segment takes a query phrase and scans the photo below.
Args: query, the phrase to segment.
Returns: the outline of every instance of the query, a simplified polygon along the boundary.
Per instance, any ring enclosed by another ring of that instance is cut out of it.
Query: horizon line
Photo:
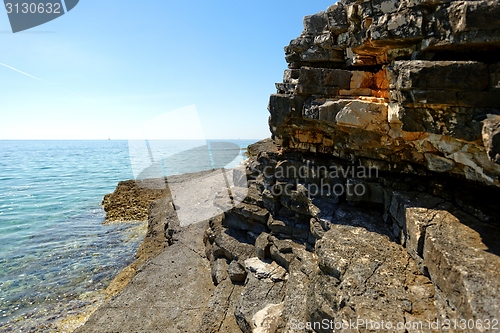
[[[109,139],[111,138],[105,139],[1,139],[0,137],[0,141],[195,141],[218,140],[262,140],[266,138],[217,138],[195,139]]]

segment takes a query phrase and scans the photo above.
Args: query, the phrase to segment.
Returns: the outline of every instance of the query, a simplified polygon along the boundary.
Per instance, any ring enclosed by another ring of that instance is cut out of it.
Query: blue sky
[[[0,127],[0,139],[130,139],[135,128],[170,111],[195,105],[205,137],[224,139],[260,139],[269,136],[267,103],[270,95],[275,92],[274,83],[282,80],[283,71],[286,67],[283,47],[302,32],[302,17],[325,9],[336,1],[283,1],[279,0],[255,1],[154,1],[80,0],[79,4],[70,12],[52,21],[24,32],[12,34],[6,12],[0,13]],[[168,118],[180,126],[188,126],[182,116]]]

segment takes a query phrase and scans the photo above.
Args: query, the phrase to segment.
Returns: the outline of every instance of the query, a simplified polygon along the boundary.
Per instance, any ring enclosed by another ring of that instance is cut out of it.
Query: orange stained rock
[[[387,77],[387,72],[385,68],[383,68],[374,75],[374,81],[375,87],[381,90],[385,90],[389,89],[389,81]]]

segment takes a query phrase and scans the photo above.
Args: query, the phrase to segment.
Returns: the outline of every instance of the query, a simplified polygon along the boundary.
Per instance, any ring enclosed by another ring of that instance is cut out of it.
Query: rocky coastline
[[[123,182],[103,202],[109,221],[148,219],[148,232],[134,263],[119,274],[108,289],[109,298],[77,332],[395,332],[494,332],[500,328],[500,206],[500,4],[492,0],[457,1],[451,0],[341,0],[323,12],[304,18],[304,32],[284,49],[289,67],[269,102],[271,138],[247,147],[249,158],[236,169],[223,171],[225,183],[214,182],[218,170],[153,180]],[[172,186],[203,194],[204,202],[181,201],[168,189]],[[203,216],[209,207],[217,207],[217,214],[196,223],[182,224],[180,212],[188,211],[190,217]]]

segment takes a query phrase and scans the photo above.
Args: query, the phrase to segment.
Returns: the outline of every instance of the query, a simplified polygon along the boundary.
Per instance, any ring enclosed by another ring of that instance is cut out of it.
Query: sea
[[[169,161],[166,176],[179,173],[200,171],[216,167],[234,167],[245,159],[244,148],[258,140],[214,140],[206,142],[183,141],[141,142],[107,140],[103,141],[0,141],[0,332],[70,332],[92,307],[103,302],[105,289],[116,274],[133,261],[138,247],[145,235],[146,227],[144,222],[103,224],[105,213],[100,204],[104,195],[113,191],[119,181],[138,178],[152,161]],[[208,158],[195,158],[208,148]]]

